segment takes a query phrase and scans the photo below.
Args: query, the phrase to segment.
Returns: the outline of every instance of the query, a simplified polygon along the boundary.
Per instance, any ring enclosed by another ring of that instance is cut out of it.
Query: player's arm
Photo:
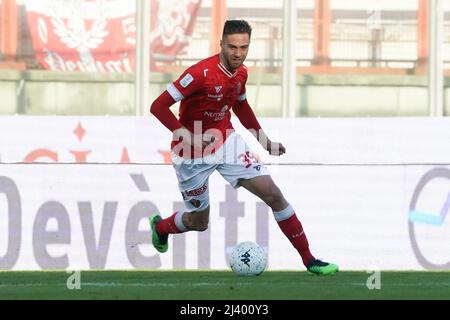
[[[273,142],[269,139],[259,123],[252,109],[248,103],[246,96],[246,84],[248,75],[245,70],[245,78],[237,99],[237,104],[233,109],[234,112],[239,119],[243,126],[251,132],[262,146],[266,150],[272,155],[276,155],[278,156],[284,154],[286,151],[284,147],[281,143]]]
[[[184,127],[170,110],[170,108],[176,101],[170,94],[166,89],[151,105],[150,111],[160,122],[172,132],[173,136],[173,141],[178,141],[182,140],[186,146],[190,146],[192,144],[196,145],[197,139],[195,139],[192,133],[188,129]],[[200,140],[198,147],[204,146],[204,143]]]
[[[204,77],[199,69],[195,67],[191,67],[182,74],[178,80],[168,86],[168,87],[152,104],[149,111],[166,127],[173,133],[173,140],[178,141],[182,138],[183,142],[189,145],[193,143],[196,144],[199,139],[194,139],[193,134],[188,129],[184,127],[171,111],[170,108],[173,104],[186,98],[195,93],[203,85]],[[201,139],[199,147],[203,146]]]
[[[171,96],[167,90],[166,90],[153,102],[151,106],[150,111],[160,122],[172,132],[182,127],[182,125],[171,111],[170,108],[172,105],[176,103],[175,99]]]
[[[259,123],[252,109],[248,103],[244,93],[239,98],[237,105],[233,110],[236,115],[244,127],[249,130],[263,147],[266,150],[272,155],[276,155],[278,156],[284,154],[286,151],[285,147],[280,143],[274,142],[271,141],[266,134]]]
[[[170,84],[167,88],[151,105],[150,112],[165,126],[173,132],[183,126],[171,111],[170,107],[174,104],[188,97],[196,92],[201,87],[203,80],[197,69],[194,65],[185,71],[176,81]]]

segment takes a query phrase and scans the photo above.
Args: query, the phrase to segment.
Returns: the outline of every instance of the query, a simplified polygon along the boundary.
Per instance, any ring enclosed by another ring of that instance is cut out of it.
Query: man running
[[[227,20],[224,26],[220,53],[205,59],[190,67],[153,102],[150,111],[173,133],[172,146],[172,161],[175,169],[186,210],[179,211],[164,219],[157,213],[150,218],[152,230],[152,243],[159,252],[166,252],[168,248],[168,235],[192,231],[205,231],[208,227],[210,207],[209,198],[209,176],[216,170],[235,188],[242,186],[258,197],[270,207],[280,228],[298,252],[306,269],[313,274],[328,275],[338,272],[338,265],[316,259],[310,251],[306,235],[293,207],[290,205],[272,179],[267,170],[252,153],[246,143],[233,129],[230,119],[232,110],[246,129],[250,130],[269,154],[279,156],[287,151],[281,143],[271,141],[262,129],[246,98],[247,69],[243,64],[249,49],[252,29],[245,20]],[[169,108],[180,100],[179,120],[173,114]]]

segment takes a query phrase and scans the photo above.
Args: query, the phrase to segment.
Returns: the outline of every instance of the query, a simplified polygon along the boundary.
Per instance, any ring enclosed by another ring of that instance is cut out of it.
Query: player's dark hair
[[[246,20],[227,20],[224,25],[222,37],[233,34],[242,33],[246,33],[251,37],[252,28],[251,27]]]

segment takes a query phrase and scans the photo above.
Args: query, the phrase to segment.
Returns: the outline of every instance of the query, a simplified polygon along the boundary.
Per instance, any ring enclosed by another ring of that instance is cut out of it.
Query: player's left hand
[[[282,154],[286,153],[286,148],[280,143],[276,142],[272,142],[270,141],[267,145],[267,149],[266,149],[269,153],[270,155],[279,156],[284,155]]]

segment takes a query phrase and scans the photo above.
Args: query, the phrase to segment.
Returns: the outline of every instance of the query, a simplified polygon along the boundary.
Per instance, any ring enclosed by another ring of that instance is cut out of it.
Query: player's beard
[[[240,59],[238,60],[232,60],[233,65],[232,65],[234,69],[236,69],[240,67],[242,63],[242,60]]]
[[[236,60],[231,57],[227,58],[227,63],[230,69],[232,69],[229,71],[233,71],[239,68],[243,62],[243,60],[241,59],[236,59]]]
[[[238,59],[234,60],[233,57],[234,56],[228,55],[224,52],[222,52],[221,55],[221,61],[230,72],[234,72],[234,70],[238,69],[241,65],[245,59],[245,57],[243,58]]]

